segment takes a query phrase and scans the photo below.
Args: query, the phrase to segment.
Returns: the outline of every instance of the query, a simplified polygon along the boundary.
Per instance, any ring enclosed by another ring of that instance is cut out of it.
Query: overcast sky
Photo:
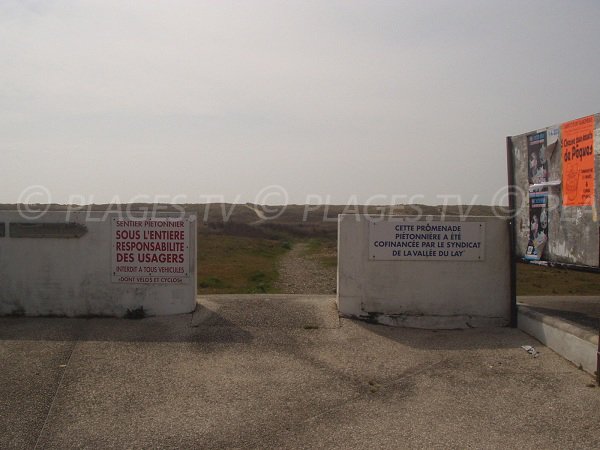
[[[54,202],[91,203],[164,199],[193,203],[220,194],[226,201],[280,203],[353,202],[387,203],[391,201],[439,204],[451,196],[461,196],[461,203],[500,203],[496,193],[506,185],[505,136],[518,134],[600,111],[600,1],[567,1],[281,1],[24,1],[0,0],[0,202],[45,199],[31,194],[34,185],[44,186]]]

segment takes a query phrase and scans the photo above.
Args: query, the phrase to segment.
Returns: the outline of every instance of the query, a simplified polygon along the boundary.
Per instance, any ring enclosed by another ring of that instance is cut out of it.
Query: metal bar
[[[508,191],[510,219],[508,223],[509,231],[509,237],[510,255],[509,254],[510,264],[510,326],[516,328],[518,324],[518,314],[516,288],[516,223],[515,216],[516,208],[514,166],[513,147],[511,137],[506,137],[507,157]]]

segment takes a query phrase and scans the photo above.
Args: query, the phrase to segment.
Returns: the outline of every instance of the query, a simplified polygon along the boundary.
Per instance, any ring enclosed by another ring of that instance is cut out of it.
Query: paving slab
[[[82,330],[82,321],[61,319],[0,318],[0,448],[33,448],[47,417],[73,348]]]
[[[1,386],[21,383],[18,398],[0,410],[0,426],[5,428],[24,421],[11,440],[0,442],[1,447],[62,449],[67,448],[471,448],[600,448],[600,388],[594,387],[592,378],[517,329],[506,328],[436,331],[394,328],[330,317],[331,297],[269,297],[240,297],[236,303],[230,296],[200,301],[203,308],[212,307],[211,312],[139,320],[105,319],[74,320],[70,333],[65,331],[64,319],[1,319],[0,348],[12,349],[1,354],[2,368],[19,352],[23,361],[11,371],[0,371]],[[58,363],[62,368],[27,390],[28,383],[36,379],[31,367],[41,363],[49,369]],[[520,345],[535,345],[541,355],[534,359]],[[26,422],[32,411],[37,411],[37,420]],[[286,311],[300,310],[292,321]],[[27,406],[38,401],[39,409]]]

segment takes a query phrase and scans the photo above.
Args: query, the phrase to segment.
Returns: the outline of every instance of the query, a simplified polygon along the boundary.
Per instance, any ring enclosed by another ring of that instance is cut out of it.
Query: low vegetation
[[[337,263],[337,242],[335,237],[318,237],[314,238],[296,237],[286,234],[269,238],[225,235],[218,233],[199,235],[199,269],[198,278],[199,294],[228,293],[258,293],[275,292],[273,286],[278,277],[277,267],[279,259],[297,243],[303,242],[307,244],[303,256],[308,259],[317,260],[326,268],[336,267]],[[600,295],[600,274],[548,267],[531,264],[519,263],[517,267],[517,295]]]
[[[198,290],[200,294],[229,293],[259,293],[272,292],[273,283],[278,278],[277,264],[280,257],[288,250],[282,241],[278,240],[244,236],[234,236],[210,233],[199,235],[198,244]]]

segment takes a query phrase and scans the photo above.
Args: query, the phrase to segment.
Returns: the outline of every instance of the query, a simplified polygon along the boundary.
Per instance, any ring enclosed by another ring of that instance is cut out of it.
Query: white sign
[[[369,260],[431,260],[454,261],[480,261],[484,260],[485,222],[418,221],[413,219],[392,219],[388,221],[371,222],[369,233]]]
[[[112,255],[111,276],[112,282],[127,283],[156,284],[183,284],[188,282],[190,277],[189,270],[190,264],[189,257],[190,223],[188,218],[180,218],[126,219],[112,218]]]

